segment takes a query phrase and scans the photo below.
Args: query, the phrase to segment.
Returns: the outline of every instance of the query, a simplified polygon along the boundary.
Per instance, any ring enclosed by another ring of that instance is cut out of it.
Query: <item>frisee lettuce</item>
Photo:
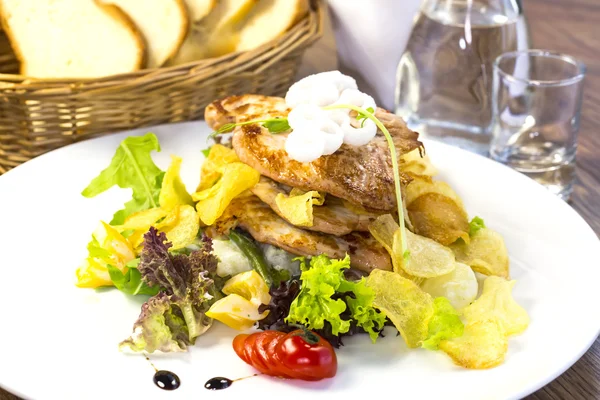
[[[129,136],[121,142],[112,159],[110,165],[91,181],[89,185],[82,191],[82,195],[88,198],[94,197],[115,185],[124,188],[132,188],[132,199],[126,203],[124,209],[117,211],[109,224],[114,225],[120,225],[124,223],[126,217],[135,212],[157,207],[159,203],[159,195],[162,183],[164,172],[156,166],[151,157],[151,151],[160,151],[160,146],[157,138],[152,132],[142,136]]]
[[[301,291],[291,304],[289,313],[285,320],[286,323],[300,323],[311,329],[322,329],[327,321],[331,326],[332,333],[336,335],[348,332],[352,321],[341,318],[341,314],[348,308],[352,319],[369,334],[374,343],[385,323],[385,316],[372,307],[374,292],[365,285],[364,278],[356,282],[346,280],[343,273],[344,269],[350,268],[350,257],[346,255],[345,259],[332,259],[323,254],[312,258],[309,267],[301,257]],[[331,298],[336,295],[346,294],[346,302],[340,298]]]

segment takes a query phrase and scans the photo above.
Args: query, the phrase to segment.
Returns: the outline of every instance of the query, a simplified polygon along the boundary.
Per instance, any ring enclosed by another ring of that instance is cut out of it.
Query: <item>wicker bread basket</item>
[[[35,80],[16,74],[18,63],[4,34],[0,31],[0,174],[32,158],[59,147],[107,133],[164,123],[202,119],[205,106],[215,99],[235,94],[256,93],[271,95],[283,95],[295,78],[304,50],[322,35],[325,6],[321,1],[313,1],[311,9],[306,17],[278,39],[253,50],[166,68],[148,69],[132,73],[87,80]]]

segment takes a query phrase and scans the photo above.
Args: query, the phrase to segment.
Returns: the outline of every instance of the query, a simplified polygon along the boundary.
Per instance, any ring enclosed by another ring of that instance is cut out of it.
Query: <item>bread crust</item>
[[[99,7],[99,10],[106,13],[119,22],[129,30],[137,43],[138,52],[137,57],[138,61],[135,70],[143,69],[146,64],[146,43],[144,37],[127,14],[123,12],[120,8],[114,5],[101,3],[97,0],[94,0],[94,4]],[[22,53],[17,41],[10,28],[4,8],[4,2],[0,0],[0,24],[5,32],[11,46],[20,65],[19,70],[19,75],[27,76],[27,63]],[[59,79],[71,79],[67,77],[60,77]]]
[[[22,53],[20,48],[17,43],[10,28],[3,9],[4,4],[2,0],[0,0],[0,24],[2,28],[5,32],[8,39],[10,45],[16,57],[19,62],[19,74],[24,75],[24,72],[26,64]]]
[[[303,18],[304,18],[309,11],[310,7],[310,0],[295,0],[294,8],[295,8],[293,17],[287,27],[283,30],[279,32],[277,36],[271,39],[270,40],[252,48],[242,48],[239,43],[236,47],[235,51],[249,51],[255,48],[261,47],[282,35],[289,30],[294,26]]]
[[[94,0],[94,4],[98,6],[100,10],[104,12],[120,23],[128,29],[138,43],[138,63],[136,67],[137,71],[146,67],[148,58],[147,51],[147,46],[146,39],[131,18],[117,5],[104,3],[99,0]]]
[[[217,0],[210,0],[210,2],[208,8],[207,13],[198,18],[193,18],[192,14],[190,11],[189,14],[190,18],[189,18],[192,23],[198,22],[200,21],[208,15],[214,8],[216,6]],[[195,0],[184,0],[184,2],[188,8],[188,12],[190,7],[190,3],[194,1]]]
[[[191,25],[190,20],[190,15],[186,4],[184,0],[175,0],[179,7],[182,18],[184,22],[181,28],[180,33],[178,37],[178,42],[172,51],[165,59],[165,60],[159,67],[164,65],[177,54],[186,39]],[[213,7],[214,5],[214,0],[213,1]]]

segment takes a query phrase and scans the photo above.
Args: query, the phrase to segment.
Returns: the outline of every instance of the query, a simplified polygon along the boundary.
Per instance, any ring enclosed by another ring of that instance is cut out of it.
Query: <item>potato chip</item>
[[[386,214],[377,218],[369,227],[369,231],[378,242],[387,250],[391,257],[394,271],[409,279],[414,280],[421,278],[428,278],[448,274],[454,269],[455,258],[451,250],[430,239],[414,234],[406,229],[407,248],[408,252],[404,254],[402,246],[401,233],[399,226],[390,214]]]
[[[458,262],[456,262],[454,270],[447,274],[427,279],[422,283],[421,288],[435,298],[440,297],[447,298],[455,309],[459,310],[467,306],[473,302],[477,296],[478,292],[478,283],[475,274],[469,266]]]
[[[247,165],[240,162],[234,162],[223,166],[221,170],[222,174],[221,178],[213,186],[192,195],[193,200],[198,202],[196,208],[203,223],[207,225],[211,225],[219,218],[230,203],[232,199],[251,188],[259,182],[260,175],[257,171]],[[213,150],[210,151],[212,156]]]
[[[482,273],[486,275],[492,275],[509,278],[509,259],[507,249],[501,235],[494,231],[488,228],[482,228],[472,236],[469,245],[460,240],[454,243],[449,246],[456,256],[456,260],[470,266],[474,271]]]
[[[378,309],[391,320],[406,342],[408,347],[413,348],[420,346],[421,342],[427,338],[429,322],[434,312],[433,300],[430,295],[421,290],[415,283],[393,272],[374,269],[366,280],[367,286],[374,290],[375,296],[373,302],[373,306]]]
[[[412,175],[413,180],[405,187],[405,200],[407,207],[410,207],[411,203],[421,196],[427,193],[436,193],[447,197],[454,201],[459,208],[464,210],[464,206],[461,199],[447,183],[440,181],[431,180],[431,178],[426,176],[418,176]]]
[[[309,227],[313,227],[313,206],[316,205],[318,206],[323,204],[325,196],[317,191],[312,191],[304,192],[301,190],[293,188],[288,196],[281,193],[277,194],[275,200],[276,204],[284,219],[290,223],[297,226]]]
[[[503,329],[506,335],[510,335],[522,333],[528,326],[530,321],[527,312],[512,298],[512,290],[516,282],[515,280],[510,281],[496,276],[490,276],[484,282],[482,295],[474,302],[469,306],[464,309],[463,314],[469,323],[472,323],[492,319],[497,321]]]
[[[219,144],[214,144],[211,148],[208,156],[203,163],[201,169],[201,181],[196,191],[200,192],[213,186],[220,178],[222,174],[221,170],[224,165],[240,161],[234,150]]]
[[[180,177],[180,171],[182,159],[179,157],[171,155],[171,163],[164,176],[159,197],[159,202],[161,209],[170,210],[179,205],[193,205],[193,201]]]
[[[455,259],[454,255],[450,249],[429,238],[414,234],[407,230],[406,233],[409,256],[407,261],[402,264],[404,271],[410,275],[423,278],[430,278],[447,274],[453,271],[455,267]]]
[[[508,348],[508,340],[502,328],[498,322],[494,320],[484,320],[470,323],[465,326],[463,336],[440,342],[440,349],[450,356],[456,364],[466,368],[475,369],[487,369],[498,365],[502,363]]]
[[[172,242],[172,249],[177,249],[185,247],[194,241],[198,234],[200,227],[200,223],[198,214],[194,208],[194,207],[187,205],[178,206],[179,210],[177,220],[175,224],[159,228],[159,231],[165,232],[168,241]]]
[[[144,235],[147,231],[140,230],[136,230],[130,235],[126,238],[136,253],[138,255],[141,249],[140,247],[142,244],[144,239]]]
[[[408,214],[415,233],[434,240],[443,245],[446,246],[454,242],[460,238],[468,243],[470,239],[469,234],[469,223],[467,214],[454,200],[444,195],[437,193],[425,193],[414,200],[407,208]]]
[[[144,230],[145,233],[148,230],[150,226],[154,226],[161,220],[166,217],[169,212],[161,208],[153,208],[137,212],[132,214],[125,219],[124,224],[119,226],[114,227],[120,232],[131,230]]]
[[[390,214],[380,215],[369,227],[369,230],[373,237],[384,247],[391,257],[394,272],[398,273],[408,279],[413,279],[404,272],[402,265],[404,261],[404,256],[402,250],[401,236],[399,226]]]
[[[401,171],[406,173],[408,172],[413,173],[418,175],[431,176],[435,176],[437,173],[437,169],[433,165],[428,155],[426,154],[421,154],[422,149],[418,148],[404,154],[400,158],[404,162],[400,163],[400,167]]]

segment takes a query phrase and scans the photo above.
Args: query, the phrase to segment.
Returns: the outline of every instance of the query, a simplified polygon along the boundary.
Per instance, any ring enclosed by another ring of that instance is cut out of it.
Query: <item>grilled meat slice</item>
[[[381,131],[368,145],[357,147],[345,144],[332,155],[324,156],[310,163],[301,163],[289,158],[284,147],[287,134],[272,134],[258,123],[235,127],[232,141],[233,147],[241,161],[256,169],[263,175],[283,184],[305,190],[316,190],[328,193],[366,208],[388,212],[396,209],[396,203],[390,153],[386,140]],[[205,119],[213,129],[217,129],[225,123],[234,121],[238,122],[277,117],[286,117],[289,111],[283,98],[252,95],[230,97],[214,102],[205,109]],[[400,118],[382,109],[377,109],[375,113],[392,135],[399,156],[422,146],[417,133],[409,130]],[[410,181],[410,176],[401,174],[404,184]]]
[[[339,236],[346,235],[354,231],[368,231],[368,225],[377,218],[378,214],[366,211],[358,213],[347,207],[341,199],[331,196],[327,196],[323,205],[313,207],[313,226],[309,227],[301,227],[304,229]],[[272,180],[263,176],[260,180],[258,184],[251,189],[252,193],[265,203],[270,206],[273,211],[285,220],[285,216],[279,211],[275,199],[279,193],[286,195],[290,192]]]
[[[356,232],[340,237],[303,230],[288,223],[278,216],[270,207],[255,196],[245,196],[233,200],[227,209],[217,225],[231,228],[232,224],[225,222],[235,220],[238,226],[248,232],[257,241],[274,245],[295,254],[303,256],[313,256],[325,254],[333,258],[344,258],[347,252],[351,258],[351,266],[366,272],[376,269],[391,270],[392,268],[390,257],[384,248],[367,232]]]

